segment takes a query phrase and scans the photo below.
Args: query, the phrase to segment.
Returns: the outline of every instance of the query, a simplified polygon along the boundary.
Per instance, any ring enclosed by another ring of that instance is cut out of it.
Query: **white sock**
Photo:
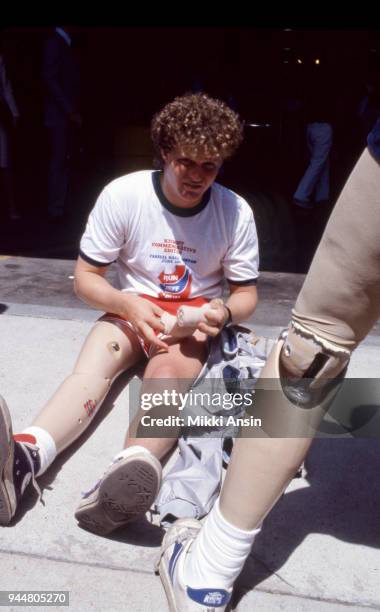
[[[42,428],[37,426],[30,426],[22,431],[22,434],[28,434],[34,436],[36,440],[36,445],[39,449],[40,467],[39,471],[35,476],[41,476],[53,462],[57,455],[57,451],[55,442],[49,432]]]
[[[187,557],[184,569],[185,584],[193,588],[218,588],[227,589],[231,588],[242,569],[244,563],[250,552],[255,536],[259,533],[260,528],[250,531],[242,530],[229,523],[221,513],[218,499],[213,507],[196,539],[192,545],[190,553]]]
[[[146,448],[142,446],[138,445],[134,445],[120,451],[114,458],[113,461],[116,461],[117,459],[124,458],[143,452],[151,456],[152,456],[152,453]]]

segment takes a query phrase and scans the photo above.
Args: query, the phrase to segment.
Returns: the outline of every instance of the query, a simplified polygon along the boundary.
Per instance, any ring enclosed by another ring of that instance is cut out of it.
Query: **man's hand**
[[[161,308],[152,302],[139,296],[123,293],[121,297],[119,312],[125,318],[132,324],[135,331],[149,343],[157,347],[166,351],[168,350],[168,345],[157,337],[155,331],[164,333],[164,326],[161,321],[161,317],[164,312]]]
[[[205,319],[206,318],[207,323],[199,323],[198,328],[201,331],[212,337],[217,336],[227,321],[229,317],[229,313],[225,306],[223,302],[219,297],[210,301],[209,305],[211,310],[207,310],[204,314]]]
[[[160,321],[163,310],[150,301],[131,293],[126,293],[112,287],[105,277],[107,266],[96,266],[89,263],[79,256],[75,268],[74,288],[78,297],[93,307],[116,314],[130,321],[136,332],[148,342],[163,350],[168,351],[168,345],[158,338],[153,331],[164,332],[164,326]]]

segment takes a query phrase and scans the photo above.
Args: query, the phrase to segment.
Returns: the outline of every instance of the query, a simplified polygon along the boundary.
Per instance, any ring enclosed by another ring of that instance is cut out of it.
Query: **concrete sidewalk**
[[[294,480],[286,493],[267,519],[237,585],[236,603],[238,611],[315,611],[380,609],[380,444],[378,439],[346,439],[316,439],[307,461],[308,474],[306,479]],[[161,529],[145,520],[106,538],[97,537],[78,528],[73,515],[82,491],[88,489],[101,475],[114,454],[121,449],[128,422],[128,393],[125,387],[129,377],[123,375],[116,383],[88,435],[61,456],[39,482],[44,491],[44,505],[37,502],[34,495],[28,497],[11,526],[0,530],[0,590],[70,590],[70,611],[147,612],[168,610],[160,580],[153,574],[153,565],[163,533]],[[17,432],[29,424],[36,413],[71,369],[85,337],[98,313],[87,308],[7,303],[0,318],[0,392],[7,399]],[[377,377],[380,370],[380,339],[375,333],[353,355],[349,376]],[[271,314],[268,309],[266,317],[261,319],[256,331],[275,337],[281,325],[288,323],[285,315],[272,326]],[[278,289],[273,275],[273,292]],[[30,609],[10,606],[9,610]]]

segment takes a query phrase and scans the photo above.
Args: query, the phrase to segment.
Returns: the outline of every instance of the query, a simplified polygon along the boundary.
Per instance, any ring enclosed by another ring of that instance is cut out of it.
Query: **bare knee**
[[[149,371],[149,379],[176,379],[181,377],[181,373],[179,369],[175,363],[160,363],[152,366]]]

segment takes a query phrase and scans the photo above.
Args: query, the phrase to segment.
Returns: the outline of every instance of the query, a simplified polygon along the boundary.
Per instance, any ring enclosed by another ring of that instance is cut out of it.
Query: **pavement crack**
[[[285,592],[280,589],[267,589],[260,587],[256,587],[252,590],[264,593],[268,595],[275,595],[308,601],[312,601],[327,604],[334,604],[357,610],[359,605],[361,609],[372,610],[380,610],[380,606],[371,603],[356,601],[346,601],[338,598],[328,597],[320,597],[299,593],[294,594]]]
[[[152,561],[152,571],[143,570],[143,569],[130,568],[126,566],[110,565],[99,563],[92,563],[85,561],[80,561],[65,558],[46,555],[42,555],[34,553],[26,553],[22,551],[13,550],[11,551],[0,548],[0,554],[11,555],[37,559],[51,561],[59,563],[63,563],[69,565],[74,565],[102,569],[134,573],[137,574],[151,575],[154,573]]]
[[[295,586],[282,577],[280,574],[275,571],[261,559],[255,555],[251,553],[251,557],[255,559],[258,563],[262,565],[269,574],[272,575],[276,576],[279,580],[291,588],[296,591],[296,586]]]

